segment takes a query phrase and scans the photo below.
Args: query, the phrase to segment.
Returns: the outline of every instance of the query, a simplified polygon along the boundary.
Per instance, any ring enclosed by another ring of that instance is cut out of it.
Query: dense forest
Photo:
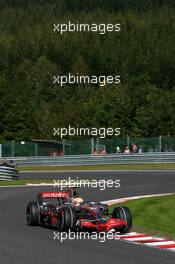
[[[144,137],[161,135],[175,135],[175,0],[71,0],[0,0],[0,140],[28,140],[32,138],[49,139],[53,138],[52,131],[53,127],[65,127],[69,125],[83,127],[121,127],[121,136],[129,135],[136,137]],[[53,84],[53,76],[66,74],[70,72],[85,75],[121,75],[121,84],[109,84],[102,87],[95,85],[66,85],[62,87]],[[92,32],[80,32],[72,33],[68,32],[63,35],[56,34],[53,29],[53,23],[65,23],[69,20],[73,22],[78,21],[82,23],[121,23],[121,33],[109,32],[103,35]]]

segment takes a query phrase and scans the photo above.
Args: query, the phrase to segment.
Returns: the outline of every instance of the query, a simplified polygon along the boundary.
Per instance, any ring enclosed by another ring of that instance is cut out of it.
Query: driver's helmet
[[[79,197],[72,199],[71,203],[73,205],[71,206],[77,207],[83,204],[84,202],[84,200],[80,197]]]
[[[78,197],[78,194],[76,190],[72,190],[71,195],[71,197],[76,198]]]

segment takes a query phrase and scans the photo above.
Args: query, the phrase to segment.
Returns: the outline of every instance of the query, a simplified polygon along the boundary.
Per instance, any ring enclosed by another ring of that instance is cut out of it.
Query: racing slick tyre
[[[131,212],[129,208],[124,206],[121,206],[119,207],[114,208],[112,216],[112,218],[121,219],[125,219],[123,220],[127,222],[127,223],[126,227],[122,228],[118,230],[121,233],[126,233],[130,231],[132,227],[132,216]]]
[[[57,227],[60,232],[64,231],[68,231],[70,228],[70,230],[74,228],[75,228],[76,224],[76,216],[75,209],[71,207],[62,207],[60,210],[60,211],[57,223]]]
[[[40,208],[38,202],[34,201],[33,202],[29,202],[26,210],[26,216],[28,225],[30,225],[34,226],[39,225],[40,221]]]

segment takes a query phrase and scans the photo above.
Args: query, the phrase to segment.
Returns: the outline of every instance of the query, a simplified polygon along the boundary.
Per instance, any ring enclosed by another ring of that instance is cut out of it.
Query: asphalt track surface
[[[56,190],[52,187],[21,187],[15,188],[11,187],[9,188],[0,188],[0,263],[5,264],[24,264],[32,263],[41,264],[72,263],[70,264],[93,263],[99,264],[103,263],[114,264],[114,263],[123,264],[174,264],[175,260],[175,255],[174,253],[138,245],[128,243],[123,241],[113,240],[107,241],[103,243],[93,240],[66,240],[63,244],[58,240],[54,240],[54,230],[41,227],[31,227],[26,224],[25,211],[28,201],[35,200],[37,192],[45,190]],[[29,178],[44,178],[49,177],[53,179],[62,179],[70,176],[73,177],[97,179],[121,179],[121,187],[118,189],[108,189],[104,192],[97,189],[89,188],[81,190],[85,197],[94,200],[106,200],[129,196],[171,192],[175,192],[175,172],[171,171],[167,172],[116,172],[111,172],[55,172],[45,174],[41,173],[29,174],[25,173],[20,177]]]

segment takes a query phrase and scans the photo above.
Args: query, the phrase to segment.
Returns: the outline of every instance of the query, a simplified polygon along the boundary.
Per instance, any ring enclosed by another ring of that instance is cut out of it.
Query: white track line
[[[116,199],[106,201],[102,201],[102,203],[104,203],[110,205],[117,203],[126,202],[126,201],[135,200],[143,198],[159,197],[171,195],[174,195],[175,193],[165,193],[163,194],[157,194],[147,195],[137,196],[131,197],[127,197]]]
[[[128,238],[124,239],[123,237],[123,240],[132,241],[130,242],[134,242],[137,241],[135,242],[139,241],[137,242],[146,240],[150,239],[149,240],[154,238],[150,236],[146,236],[144,237],[132,238]]]
[[[137,235],[139,233],[135,232],[131,232],[129,233],[125,233],[124,235],[120,235],[120,237],[123,237],[121,238],[128,236]],[[120,233],[119,232],[119,234],[120,234]]]
[[[150,246],[155,246],[166,245],[175,244],[175,242],[173,241],[165,241],[163,242],[157,242],[147,243],[143,243]]]

